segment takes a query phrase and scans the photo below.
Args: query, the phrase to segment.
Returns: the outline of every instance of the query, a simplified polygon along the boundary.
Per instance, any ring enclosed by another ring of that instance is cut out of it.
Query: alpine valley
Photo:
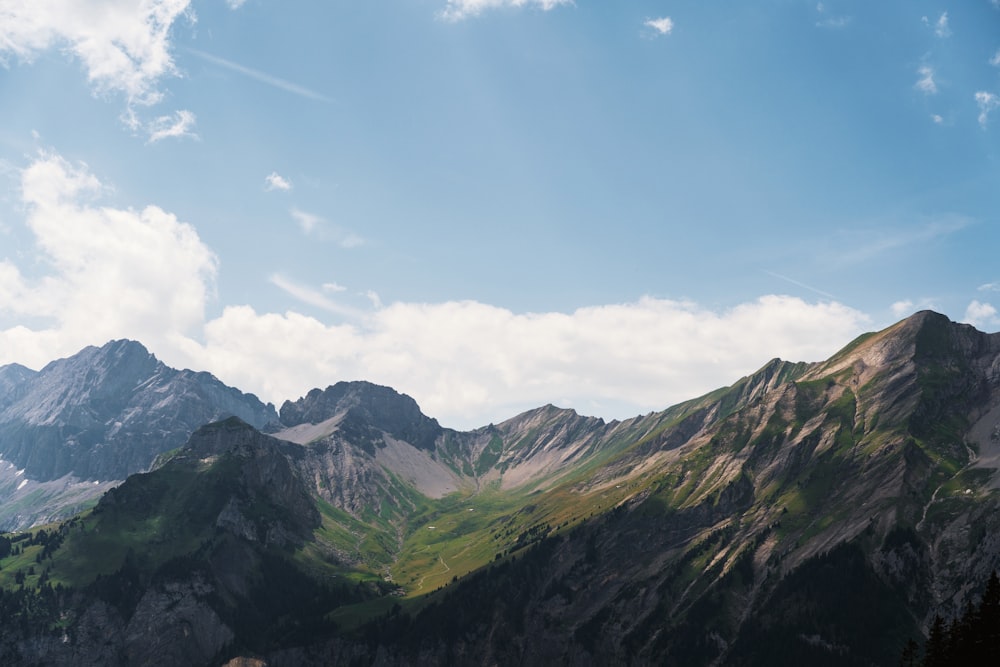
[[[611,423],[549,405],[466,433],[443,428],[409,397],[367,382],[341,382],[275,408],[201,373],[168,369],[137,342],[116,341],[33,371],[17,365],[0,368],[0,525],[9,532],[0,537],[0,663],[7,665],[675,665],[869,665],[936,664],[943,624],[961,619],[1000,630],[993,606],[1000,545],[1000,334],[986,334],[927,310],[854,342],[819,364],[774,361],[732,385],[659,412]]]

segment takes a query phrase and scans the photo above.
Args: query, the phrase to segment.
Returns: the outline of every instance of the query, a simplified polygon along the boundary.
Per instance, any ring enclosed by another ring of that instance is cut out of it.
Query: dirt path
[[[438,554],[438,559],[441,564],[445,569],[440,572],[433,572],[424,574],[420,579],[414,591],[418,591],[422,589],[425,581],[428,576],[438,575],[441,574],[445,574],[451,570],[451,569],[440,554]],[[429,549],[429,546],[426,548]]]

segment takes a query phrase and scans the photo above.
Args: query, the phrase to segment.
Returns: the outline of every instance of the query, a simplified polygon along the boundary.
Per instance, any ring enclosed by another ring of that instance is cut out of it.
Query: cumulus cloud
[[[586,307],[571,313],[519,313],[473,301],[428,304],[396,303],[377,310],[363,321],[331,326],[296,313],[260,314],[248,306],[232,307],[207,325],[204,359],[219,376],[272,397],[297,397],[313,386],[323,386],[338,379],[362,378],[389,385],[414,396],[426,411],[451,426],[474,427],[512,415],[521,410],[559,399],[583,412],[608,416],[627,416],[667,406],[729,383],[758,368],[773,356],[810,360],[825,358],[860,332],[867,320],[861,313],[836,303],[810,304],[792,297],[770,296],[719,313],[691,303],[645,298],[634,303]],[[601,409],[617,403],[614,415]]]
[[[9,257],[0,260],[0,312],[16,318],[42,322],[41,328],[30,330],[19,326],[0,332],[0,351],[26,353],[24,363],[38,363],[43,360],[31,354],[63,355],[81,347],[119,337],[137,338],[153,345],[170,347],[203,325],[206,301],[213,292],[218,259],[201,241],[195,229],[157,206],[147,206],[141,210],[119,209],[98,205],[106,189],[84,164],[71,164],[58,155],[42,154],[21,174],[21,198],[27,212],[26,223],[49,273],[38,278],[24,275]]]
[[[1000,97],[993,93],[985,91],[977,91],[974,96],[979,109],[978,122],[981,127],[985,128],[988,122],[989,114],[1000,106]]]
[[[133,211],[100,204],[106,189],[87,167],[46,153],[22,171],[21,198],[29,228],[46,266],[41,275],[26,275],[11,257],[0,260],[0,316],[25,324],[0,330],[0,364],[14,361],[37,367],[52,359],[120,336],[140,340],[169,365],[209,370],[228,383],[277,403],[343,379],[364,379],[392,386],[413,396],[427,412],[451,427],[474,427],[513,416],[518,411],[552,401],[603,417],[626,417],[667,406],[730,383],[777,356],[791,360],[823,360],[869,325],[866,315],[833,301],[814,303],[786,296],[768,296],[721,311],[690,302],[645,297],[631,303],[596,305],[569,312],[521,313],[476,301],[385,304],[371,291],[371,307],[353,309],[338,302],[342,288],[333,282],[314,289],[279,273],[270,276],[271,284],[299,302],[338,315],[342,321],[333,323],[292,310],[282,313],[259,312],[250,305],[229,305],[213,318],[205,317],[206,302],[213,296],[218,260],[190,225],[154,205]]]
[[[997,309],[990,304],[973,300],[967,307],[963,321],[980,329],[993,328],[1000,326],[1000,320]]]
[[[535,7],[547,11],[562,5],[572,5],[574,0],[447,0],[446,7],[439,14],[444,20],[457,21],[476,16],[488,10],[506,8]]]
[[[917,72],[920,77],[915,85],[915,88],[926,94],[936,94],[938,90],[934,77],[935,72],[930,66],[924,65],[918,68]]]
[[[662,18],[648,19],[646,20],[643,25],[650,28],[660,35],[667,35],[671,34],[674,26],[673,20],[669,17],[660,17]]]
[[[135,105],[147,106],[161,102],[160,82],[164,78],[178,74],[171,52],[170,29],[180,17],[195,19],[188,0],[8,0],[0,4],[0,58],[14,58],[27,63],[49,49],[59,49],[81,62],[92,85],[100,93],[122,93],[127,101],[128,111],[125,116],[132,125],[138,122],[134,112]]]
[[[283,191],[290,191],[293,187],[290,181],[287,180],[276,172],[273,172],[265,178],[265,189],[268,191],[278,190]]]

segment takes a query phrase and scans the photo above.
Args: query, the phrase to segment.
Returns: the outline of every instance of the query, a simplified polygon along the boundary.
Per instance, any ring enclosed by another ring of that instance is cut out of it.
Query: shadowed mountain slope
[[[935,614],[956,618],[1000,565],[1000,339],[927,311],[853,342],[826,362],[807,364],[775,360],[733,385],[656,413],[612,423],[548,405],[467,433],[442,429],[407,397],[370,383],[341,383],[284,405],[279,430],[269,437],[234,419],[205,427],[151,473],[134,476],[103,499],[95,512],[53,529],[48,538],[18,537],[21,552],[0,558],[1,603],[32,630],[5,632],[0,653],[28,663],[66,664],[114,645],[118,664],[155,664],[159,638],[143,635],[144,622],[174,603],[185,612],[167,622],[173,653],[193,664],[220,663],[233,656],[264,658],[268,665],[378,664],[383,665],[476,664],[895,665],[906,642],[926,633]],[[277,604],[269,579],[293,582],[287,597],[303,614]],[[98,620],[122,631],[121,639],[98,643]],[[191,639],[180,631],[196,618],[212,632]],[[59,617],[71,630],[65,643],[51,631]],[[54,581],[75,591],[47,593]],[[15,601],[17,595],[35,600],[34,608]]]

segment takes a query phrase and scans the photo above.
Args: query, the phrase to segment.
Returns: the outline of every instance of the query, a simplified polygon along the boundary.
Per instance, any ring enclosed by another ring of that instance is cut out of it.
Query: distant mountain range
[[[136,342],[118,341],[49,365],[37,374],[18,366],[0,367],[0,453],[10,471],[0,476],[0,516],[19,527],[97,503],[93,509],[53,525],[0,539],[0,659],[6,664],[125,664],[386,665],[473,664],[896,665],[909,639],[923,641],[935,616],[956,617],[981,594],[1000,556],[1000,338],[924,311],[881,332],[863,335],[824,363],[774,361],[730,386],[657,413],[609,423],[548,405],[466,433],[443,428],[409,397],[367,382],[341,382],[275,409],[202,373],[167,369]]]

